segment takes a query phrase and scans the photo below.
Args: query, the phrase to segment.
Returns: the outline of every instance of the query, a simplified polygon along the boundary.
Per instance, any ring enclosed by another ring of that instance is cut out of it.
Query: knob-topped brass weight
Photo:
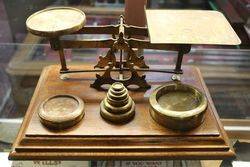
[[[114,82],[109,90],[108,89],[107,97],[101,102],[100,107],[100,113],[103,118],[109,121],[116,123],[122,123],[126,122],[130,120],[134,117],[135,111],[135,104],[131,97],[129,96],[128,91],[124,86],[122,83],[116,82],[115,83]]]

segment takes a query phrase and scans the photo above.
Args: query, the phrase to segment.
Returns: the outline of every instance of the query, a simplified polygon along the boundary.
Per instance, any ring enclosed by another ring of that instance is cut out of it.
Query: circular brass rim
[[[79,122],[84,115],[84,103],[79,97],[72,95],[68,94],[64,95],[66,94],[62,95],[58,95],[52,96],[43,101],[40,105],[38,115],[42,123],[47,126],[58,128],[67,127],[71,125],[73,125]],[[78,107],[71,113],[67,115],[67,117],[64,116],[66,115],[60,116],[56,116],[50,117],[52,116],[48,115],[44,109],[44,105],[50,100],[52,99],[59,98],[60,97],[66,97],[74,99],[78,103]]]
[[[106,97],[103,101],[104,105],[105,103],[104,107],[106,110],[112,113],[116,114],[120,114],[125,113],[131,108],[132,104],[133,101],[131,97],[129,97],[128,100],[127,104],[123,105],[118,107],[110,105],[107,101],[107,99]]]
[[[111,91],[111,88],[108,92],[107,97],[108,95],[109,99],[113,99],[120,100],[124,99],[124,97],[126,97],[128,93],[128,90],[126,89],[125,88],[123,92],[122,90],[122,95],[119,91],[119,94],[113,94],[115,93]]]
[[[57,123],[46,120],[44,120],[40,118],[40,122],[45,126],[51,129],[58,130],[72,127],[82,120],[83,116],[84,118],[84,113],[78,117],[73,121],[72,120],[61,123]]]
[[[127,103],[129,99],[128,95],[124,100],[120,100],[118,104],[117,101],[113,100],[109,98],[108,97],[107,95],[107,102],[116,107],[120,107],[126,104],[127,104]]]
[[[195,116],[200,114],[205,111],[205,110],[207,106],[207,100],[204,94],[196,88],[190,85],[179,83],[173,82],[175,83],[169,83],[159,87],[152,93],[149,99],[149,100],[151,107],[154,111],[159,113],[164,116],[170,117],[176,120],[183,120],[188,119]],[[200,97],[200,104],[195,108],[190,110],[184,111],[175,111],[166,109],[161,106],[157,101],[157,96],[160,90],[165,89],[163,88],[168,87],[171,86],[176,86],[176,89],[180,89],[178,90],[185,88],[194,92]]]
[[[120,91],[124,89],[124,87],[122,83],[118,82],[115,82],[112,84],[112,88],[117,91]]]
[[[26,22],[26,26],[28,31],[35,35],[47,37],[56,37],[58,36],[70,34],[79,30],[84,27],[84,26],[86,22],[86,16],[84,12],[76,8],[70,7],[51,7],[39,11],[33,14],[27,18]],[[44,12],[46,12],[52,10],[60,10],[62,9],[75,10],[83,15],[83,19],[80,23],[69,28],[64,29],[56,31],[41,31],[34,29],[33,29],[29,26],[29,22],[31,18],[35,16]]]
[[[126,112],[121,114],[108,112],[105,108],[104,106],[104,102],[102,101],[100,105],[100,114],[104,119],[109,121],[111,122],[118,123],[122,123],[130,121],[133,117],[134,119],[135,111],[135,104],[132,100],[132,105],[130,110]]]
[[[119,96],[120,95],[122,95],[127,92],[127,89],[124,89],[118,92],[116,92],[112,89],[109,89],[108,91],[113,94],[115,94]]]

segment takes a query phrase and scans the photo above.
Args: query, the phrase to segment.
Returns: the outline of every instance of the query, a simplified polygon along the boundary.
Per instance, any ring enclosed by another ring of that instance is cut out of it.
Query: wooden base
[[[59,75],[60,66],[48,66],[43,71],[18,135],[8,159],[15,160],[84,160],[105,159],[103,160],[134,159],[146,160],[153,159],[219,159],[232,158],[235,156],[233,150],[230,149],[227,136],[219,120],[217,113],[206,86],[198,69],[193,67],[183,67],[184,74],[182,78],[183,83],[190,84],[198,88],[206,94],[208,101],[208,107],[205,116],[205,121],[197,128],[191,131],[183,132],[173,131],[160,125],[153,120],[150,115],[148,98],[153,89],[171,80],[171,74],[157,73],[146,73],[146,78],[152,88],[144,92],[128,91],[135,103],[136,111],[134,119],[126,124],[121,125],[113,124],[104,120],[100,115],[100,103],[106,95],[106,91],[99,91],[89,86],[95,80],[95,73],[86,73],[70,74],[70,79],[66,80],[60,80]],[[85,104],[85,115],[82,121],[70,129],[62,131],[52,131],[43,126],[40,122],[37,114],[38,108],[42,101],[55,94],[72,94],[81,98]],[[83,69],[91,69],[94,67],[93,66],[72,66],[71,68],[76,70]],[[154,66],[151,68],[171,68],[167,66]]]

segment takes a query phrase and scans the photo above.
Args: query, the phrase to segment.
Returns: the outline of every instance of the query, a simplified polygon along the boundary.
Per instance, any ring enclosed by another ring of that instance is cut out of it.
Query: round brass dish
[[[81,29],[85,25],[86,19],[85,13],[78,9],[70,7],[51,7],[53,8],[48,8],[37,12],[33,14],[27,19],[26,24],[28,31],[36,35],[48,37],[55,37],[57,36],[69,34],[77,31]]]
[[[38,114],[41,122],[42,123],[46,126],[50,128],[57,129],[62,129],[70,127],[76,124],[83,118],[84,114],[84,102],[79,98],[73,95],[57,95],[47,99],[43,102],[41,103]]]
[[[194,128],[198,126],[203,122],[204,118],[204,114],[206,110],[207,104],[207,100],[204,94],[192,86],[180,83],[181,82],[171,82],[156,89],[151,95],[149,99],[150,105],[150,112],[153,119],[158,123],[168,128],[178,130],[188,130]]]
[[[129,96],[128,91],[124,86],[123,84],[119,82],[114,82],[116,83],[113,83],[107,94],[107,97],[101,102],[100,107],[100,113],[103,118],[109,121],[116,123],[122,123],[127,122],[133,118],[135,114],[135,104],[131,97]]]

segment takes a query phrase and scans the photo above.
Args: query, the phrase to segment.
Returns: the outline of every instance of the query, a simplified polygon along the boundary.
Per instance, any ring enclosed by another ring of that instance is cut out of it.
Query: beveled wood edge
[[[203,136],[205,137],[199,137],[195,138],[189,137],[185,137],[186,140],[187,141],[183,141],[184,137],[173,137],[175,138],[167,137],[150,137],[152,138],[147,137],[133,138],[129,137],[125,138],[117,137],[113,139],[107,138],[101,137],[103,138],[94,138],[96,137],[88,138],[53,138],[49,137],[43,138],[39,138],[34,137],[31,139],[24,138],[19,144],[15,149],[18,148],[26,149],[32,148],[47,147],[49,143],[53,147],[54,144],[59,148],[65,148],[65,145],[69,146],[69,148],[78,146],[80,148],[84,149],[90,147],[95,148],[98,144],[98,147],[104,147],[109,149],[113,147],[118,147],[125,148],[137,146],[138,147],[152,147],[150,148],[158,147],[171,148],[172,146],[176,147],[187,148],[198,148],[198,147],[202,148],[211,147],[215,148],[220,147],[229,150],[229,146],[219,137],[209,137]],[[183,142],[187,142],[189,144],[188,146],[180,145],[184,143]],[[182,140],[177,141],[181,138]],[[123,144],[128,143],[130,144]]]
[[[208,151],[202,152],[186,152],[186,156],[183,156],[183,152],[174,152],[170,154],[168,154],[170,153],[165,151],[161,152],[110,152],[85,152],[77,153],[77,157],[75,153],[51,152],[50,153],[46,152],[30,152],[33,154],[27,153],[18,153],[14,151],[10,152],[9,159],[12,160],[24,160],[22,159],[31,160],[46,160],[50,159],[57,160],[115,160],[169,160],[178,159],[205,160],[228,159],[232,159],[235,155],[233,151],[229,150],[230,151],[213,152],[215,151],[207,152]]]
[[[217,123],[218,129],[219,129],[222,136],[225,140],[224,140],[227,145],[230,146],[229,138],[228,137],[221,122],[218,114],[214,104],[212,100],[210,99],[212,99],[207,87],[205,83],[203,78],[199,78],[201,82],[206,95],[209,102],[212,108],[212,111],[215,111],[211,113],[213,113],[213,115],[217,121]],[[199,75],[202,76],[201,72],[198,67],[193,66],[195,67],[193,68],[196,68]],[[235,158],[236,155],[233,148],[231,146],[230,149],[234,155]]]
[[[26,113],[31,113],[29,114],[25,114],[23,121],[20,127],[19,131],[15,140],[13,143],[12,148],[12,150],[19,145],[18,141],[22,142],[21,141],[21,138],[22,140],[25,136],[25,132],[24,132],[26,127],[27,127],[32,117],[34,112],[36,111],[34,109],[32,112],[32,109],[34,105],[35,101],[35,97],[38,96],[39,88],[40,90],[41,85],[45,79],[44,77],[40,77],[35,90],[33,95],[29,106]],[[42,73],[47,73],[50,66],[48,66],[43,69]]]
[[[211,151],[228,151],[230,150],[226,147],[218,145],[217,146],[211,145],[213,146],[198,146],[194,147],[176,146],[161,146],[150,145],[146,146],[86,146],[88,147],[82,146],[73,146],[68,147],[64,146],[60,147],[54,146],[46,146],[22,147],[18,147],[14,150],[19,153],[24,152],[60,152],[72,152],[76,153],[85,152],[103,152],[101,151],[110,152],[119,152],[117,151],[124,152],[128,151],[143,152],[147,151],[156,152],[164,151],[171,152],[183,152],[190,151],[194,152]],[[141,149],[140,150],[140,151],[137,150]]]

